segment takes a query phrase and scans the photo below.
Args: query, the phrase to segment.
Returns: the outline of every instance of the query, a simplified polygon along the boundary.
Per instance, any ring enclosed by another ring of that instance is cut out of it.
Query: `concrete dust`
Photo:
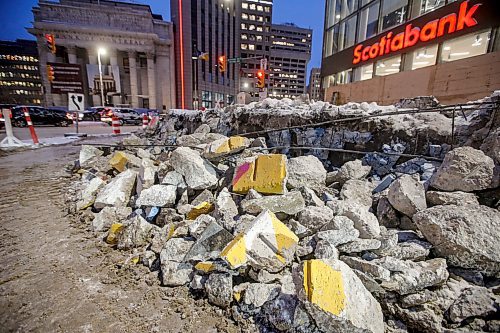
[[[160,287],[158,276],[143,266],[125,264],[120,253],[112,250],[96,240],[80,221],[73,221],[67,213],[64,199],[66,188],[70,181],[65,165],[78,158],[79,147],[61,146],[14,154],[4,153],[0,156],[0,267],[0,332],[218,332],[240,332],[238,328],[227,319],[228,315],[221,310],[208,305],[206,300],[196,300],[189,296],[187,287],[171,288]]]

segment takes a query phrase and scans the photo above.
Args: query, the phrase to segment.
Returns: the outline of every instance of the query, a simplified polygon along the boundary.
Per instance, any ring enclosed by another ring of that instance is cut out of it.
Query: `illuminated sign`
[[[354,58],[352,63],[356,64],[407,48],[414,46],[419,42],[426,42],[431,41],[446,34],[452,34],[464,29],[476,26],[478,23],[474,16],[477,10],[481,4],[475,4],[469,8],[469,1],[465,1],[460,5],[458,13],[453,13],[431,21],[427,23],[421,28],[415,27],[411,24],[406,25],[405,30],[394,36],[393,32],[390,32],[374,44],[367,46],[360,44],[354,48]]]

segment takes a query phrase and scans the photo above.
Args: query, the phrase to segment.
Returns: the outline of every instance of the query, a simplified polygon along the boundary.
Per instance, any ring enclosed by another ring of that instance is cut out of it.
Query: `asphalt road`
[[[35,129],[39,139],[63,137],[65,133],[73,133],[76,131],[74,123],[73,126],[66,127],[44,126],[36,126]],[[104,123],[98,122],[92,122],[87,121],[79,123],[79,133],[86,133],[89,135],[99,135],[112,134],[112,127]],[[14,136],[21,140],[30,140],[31,138],[29,128],[13,128]],[[131,133],[142,127],[141,126],[129,125],[121,126],[121,133]],[[3,127],[0,131],[0,142],[6,135],[5,130]]]

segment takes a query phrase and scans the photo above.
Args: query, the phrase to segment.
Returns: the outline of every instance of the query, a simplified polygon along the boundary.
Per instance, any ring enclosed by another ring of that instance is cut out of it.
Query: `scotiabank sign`
[[[443,41],[485,29],[498,27],[500,23],[500,0],[469,0],[454,2],[418,17],[385,33],[375,36],[363,42],[323,59],[321,76],[326,76],[371,62],[384,58],[411,51],[432,43],[439,43]]]
[[[460,6],[458,13],[452,13],[441,18],[430,21],[422,27],[415,27],[411,24],[406,25],[405,31],[394,35],[392,31],[372,45],[366,46],[362,44],[357,45],[354,50],[354,55],[353,64],[357,64],[363,61],[367,61],[389,53],[398,51],[415,45],[419,42],[428,42],[447,34],[451,35],[457,31],[476,26],[478,22],[474,16],[481,4],[477,4],[470,6],[469,1],[464,1]]]

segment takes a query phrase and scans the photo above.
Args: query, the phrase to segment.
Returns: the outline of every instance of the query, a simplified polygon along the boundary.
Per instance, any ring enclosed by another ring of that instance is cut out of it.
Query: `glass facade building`
[[[489,0],[480,1],[440,0],[326,0],[325,32],[324,34],[322,72],[323,88],[346,84],[418,69],[498,51],[499,1]]]

